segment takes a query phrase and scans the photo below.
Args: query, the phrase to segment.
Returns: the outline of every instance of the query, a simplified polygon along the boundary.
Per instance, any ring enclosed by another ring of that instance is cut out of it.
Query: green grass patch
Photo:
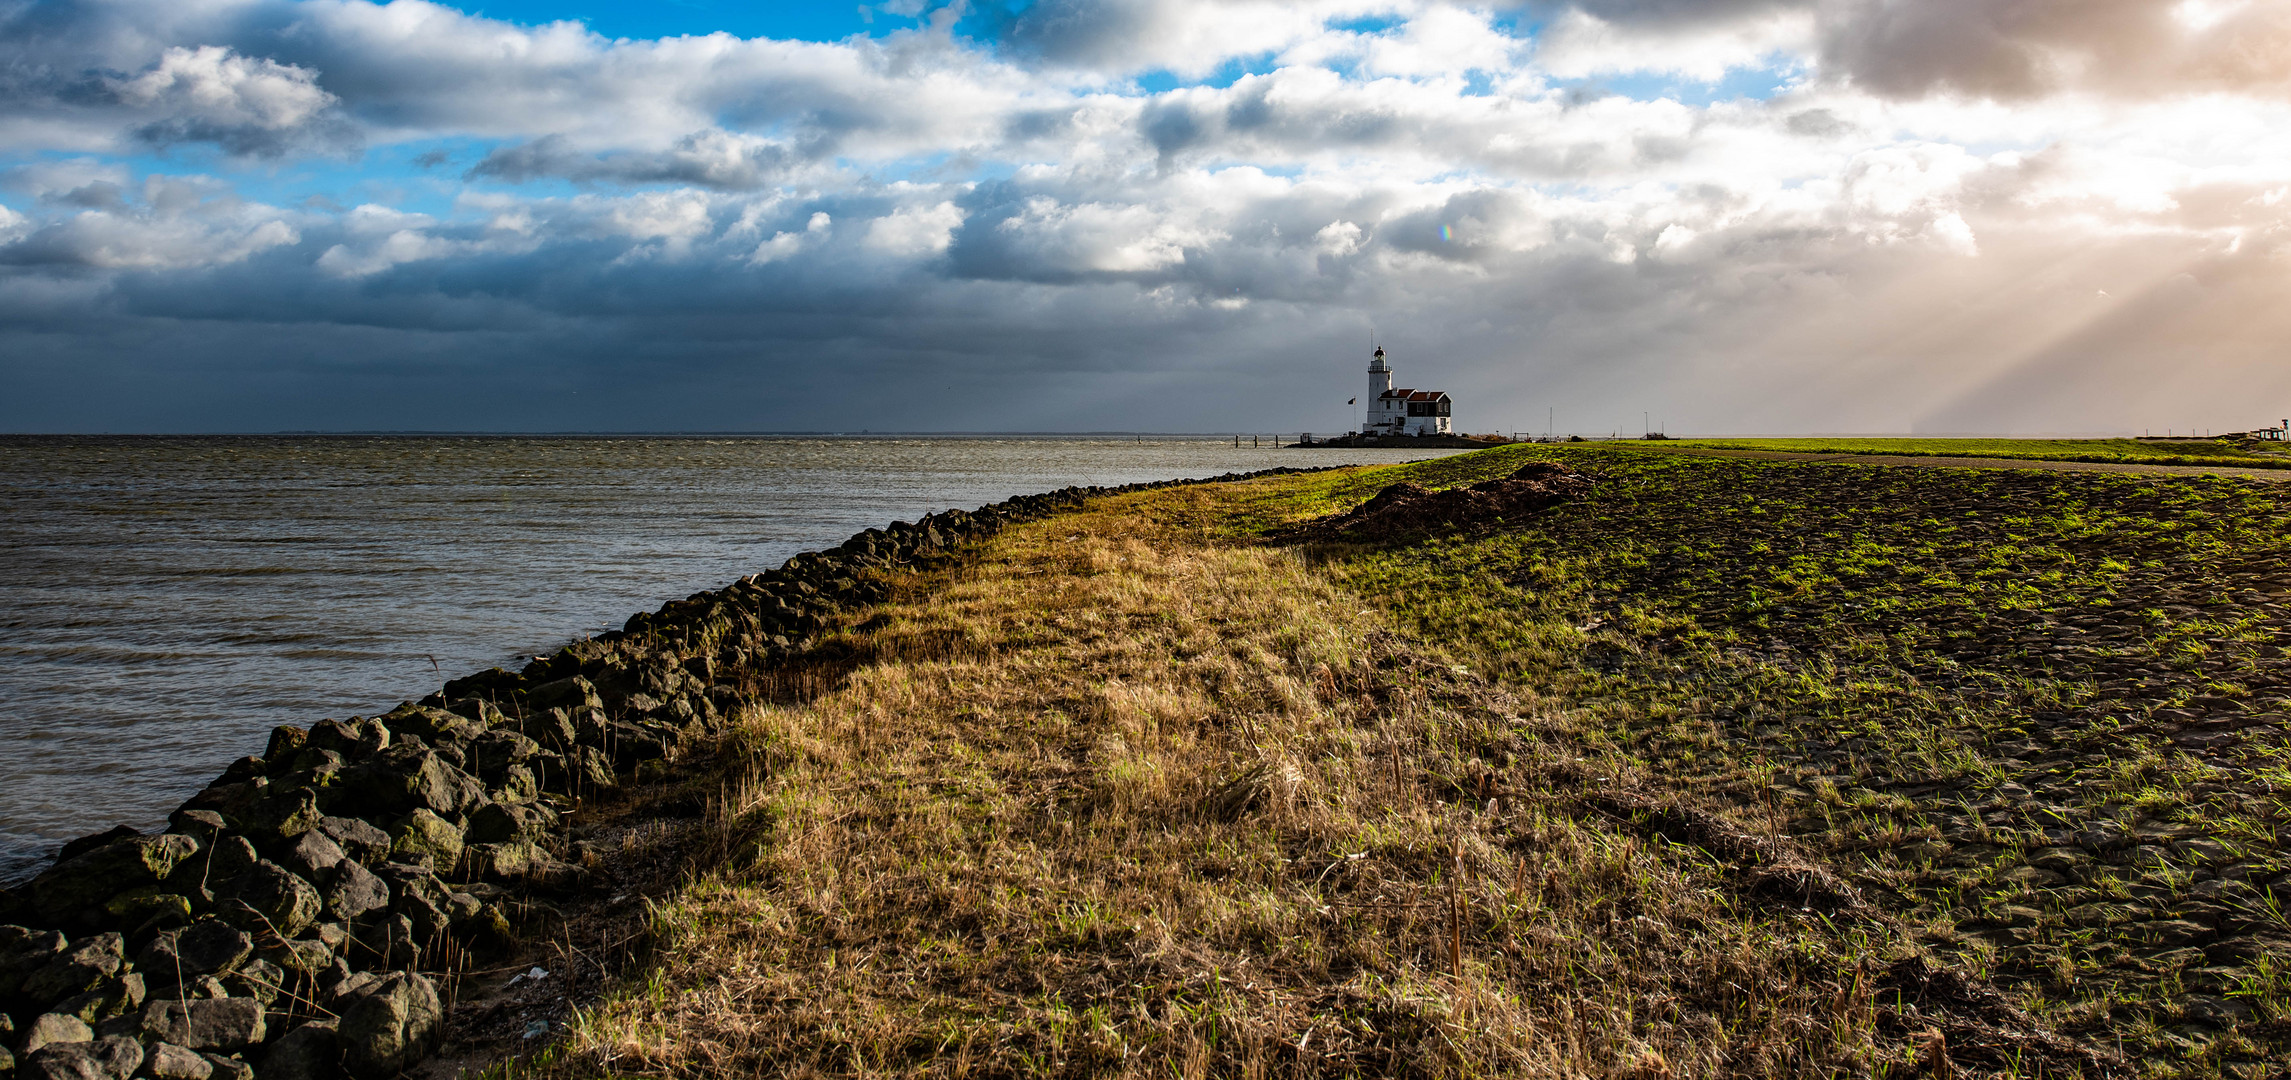
[[[2291,451],[2233,439],[2080,439],[1866,438],[1824,437],[1820,438],[1728,438],[1668,440],[1652,448],[1697,448],[1888,456],[1974,457],[2100,463],[2217,465],[2258,468],[2291,468]]]
[[[1576,720],[1587,752],[1613,754],[1686,790],[1727,792],[1745,808],[1768,807],[1940,951],[1986,972],[2063,1031],[2133,1053],[2150,1076],[2236,1075],[2291,1050],[2282,1029],[2291,1009],[2274,973],[2291,964],[2291,931],[2273,897],[2291,897],[2291,813],[2280,779],[2291,753],[2291,491],[2239,479],[2045,471],[1921,469],[1700,457],[1648,448],[1522,446],[1282,485],[1233,527],[1270,535],[1293,519],[1343,509],[1398,479],[1439,487],[1504,475],[1528,459],[1553,458],[1599,476],[1595,494],[1494,532],[1452,532],[1402,544],[1315,546],[1322,568],[1407,632]]]

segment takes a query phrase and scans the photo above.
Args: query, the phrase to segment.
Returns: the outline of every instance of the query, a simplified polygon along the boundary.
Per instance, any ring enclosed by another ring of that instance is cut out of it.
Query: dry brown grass
[[[902,579],[894,602],[849,617],[850,676],[749,709],[726,748],[716,855],[655,913],[656,961],[580,1021],[543,1072],[565,1075],[1705,1076],[1859,1074],[1914,1060],[1917,1040],[1884,1029],[1871,970],[1902,953],[1894,930],[1759,900],[1736,867],[1588,808],[1648,781],[1618,772],[1569,734],[1581,720],[1506,697],[1435,655],[1399,640],[1292,551],[1211,542],[1202,527],[1231,489],[1191,488],[1102,501],[1089,511],[1014,529],[958,567]]]

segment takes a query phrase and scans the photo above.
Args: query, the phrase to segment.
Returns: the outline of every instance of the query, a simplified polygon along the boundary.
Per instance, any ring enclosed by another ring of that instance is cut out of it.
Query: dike
[[[1113,487],[1073,487],[858,533],[833,550],[796,554],[780,568],[631,617],[623,629],[575,642],[514,672],[496,668],[446,682],[440,691],[379,716],[276,728],[263,756],[241,758],[171,815],[165,832],[147,836],[125,827],[67,843],[51,866],[20,888],[0,891],[0,1078],[375,1080],[400,1074],[438,1047],[455,985],[439,976],[472,958],[510,956],[557,899],[582,890],[596,861],[566,829],[570,813],[629,784],[660,779],[684,752],[707,747],[741,699],[722,674],[769,671],[800,657],[834,612],[882,601],[887,589],[869,572],[926,565],[1014,524],[1051,517],[1099,496],[1326,470],[1281,468]]]

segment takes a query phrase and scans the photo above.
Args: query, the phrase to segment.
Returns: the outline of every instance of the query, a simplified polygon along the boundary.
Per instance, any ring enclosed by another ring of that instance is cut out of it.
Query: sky
[[[2291,0],[1071,0],[762,4],[715,0],[510,0],[459,7],[422,0],[0,0],[0,431],[1335,431],[1356,423],[1371,339],[1387,347],[1400,385],[1448,390],[1463,431],[1742,433],[2098,433],[2248,429],[2291,413]]]

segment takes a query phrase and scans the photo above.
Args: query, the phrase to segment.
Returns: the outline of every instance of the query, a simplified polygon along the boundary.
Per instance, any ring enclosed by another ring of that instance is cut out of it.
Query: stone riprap
[[[798,662],[835,613],[881,601],[888,590],[877,572],[929,562],[1011,525],[1077,507],[1092,496],[1315,470],[1284,468],[1198,480],[1068,489],[866,530],[831,551],[800,553],[775,570],[632,617],[622,630],[575,642],[514,672],[496,668],[447,682],[440,692],[378,716],[276,728],[263,755],[239,759],[174,813],[156,836],[119,828],[67,844],[53,865],[19,889],[0,891],[0,1078],[145,1077],[377,1078],[396,1075],[438,1044],[450,1003],[433,975],[462,957],[504,953],[516,945],[521,897],[578,889],[587,874],[559,824],[575,809],[628,783],[665,777],[678,760],[706,746],[742,698],[731,678]]]

